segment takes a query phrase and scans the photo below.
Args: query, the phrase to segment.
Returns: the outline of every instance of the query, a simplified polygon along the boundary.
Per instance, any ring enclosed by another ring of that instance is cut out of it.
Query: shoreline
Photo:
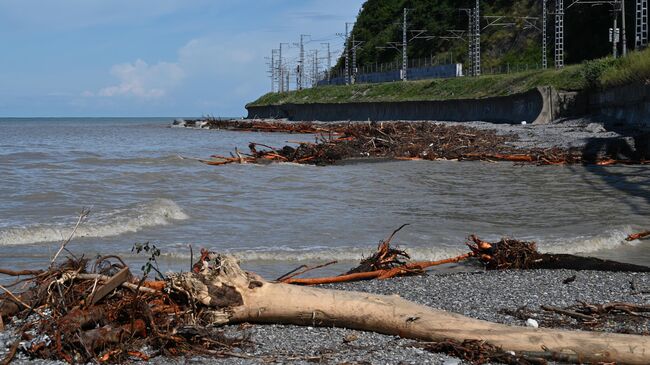
[[[171,126],[195,129],[214,129],[247,132],[280,132],[321,136],[320,144],[330,144],[318,150],[303,149],[303,144],[299,147],[275,147],[270,151],[251,150],[250,158],[231,158],[219,156],[211,160],[198,160],[209,165],[252,162],[258,163],[279,162],[291,162],[324,165],[351,159],[360,162],[381,159],[389,160],[422,159],[500,160],[541,164],[595,164],[599,165],[624,164],[644,164],[650,157],[650,134],[641,129],[606,121],[593,117],[561,119],[544,124],[531,124],[523,122],[519,124],[496,123],[479,121],[459,122],[420,120],[416,121],[396,120],[381,122],[360,121],[310,122],[288,121],[284,119],[257,119],[223,120],[219,119],[177,120]],[[390,143],[372,148],[377,140],[382,141],[379,134],[390,135]],[[409,125],[417,126],[412,132],[403,127]],[[333,156],[324,159],[318,156],[324,153]],[[344,147],[338,148],[331,146],[338,143]],[[354,143],[354,139],[360,140],[363,144]],[[296,158],[296,154],[307,158]],[[440,138],[447,142],[441,143]]]
[[[420,304],[457,313],[479,319],[521,326],[525,326],[525,320],[514,317],[512,313],[525,306],[529,312],[524,317],[536,319],[541,327],[557,327],[556,320],[566,320],[566,324],[560,327],[571,329],[575,327],[575,320],[542,311],[539,307],[545,305],[564,307],[575,304],[580,300],[594,305],[617,301],[641,304],[647,304],[650,297],[650,273],[622,273],[562,270],[498,271],[475,270],[467,273],[430,273],[426,276],[399,278],[322,286],[330,289],[353,290],[379,294],[397,295]],[[295,364],[321,363],[376,364],[392,363],[453,365],[467,363],[455,358],[440,354],[432,354],[415,346],[416,341],[355,330],[277,325],[253,325],[249,326],[229,326],[224,330],[231,336],[248,335],[253,342],[253,346],[236,353],[241,357],[252,356],[252,359],[232,358],[219,359],[219,363],[230,364],[290,363]],[[620,327],[618,322],[609,320],[601,330],[610,332],[617,330],[648,335],[650,331],[650,318],[640,318],[637,322]],[[158,358],[151,359],[151,363],[162,365],[192,363],[205,363],[216,360],[209,358]],[[14,361],[18,364],[38,364],[51,365],[59,363],[49,361],[30,361],[21,356]],[[8,340],[6,333],[1,333],[0,342],[6,344]],[[0,359],[7,352],[0,343]],[[563,284],[564,279],[576,276],[573,282]]]

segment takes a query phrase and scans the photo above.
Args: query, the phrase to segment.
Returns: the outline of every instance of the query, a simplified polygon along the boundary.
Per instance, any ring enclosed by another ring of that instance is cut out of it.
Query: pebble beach
[[[639,304],[650,304],[650,274],[560,270],[505,271],[499,272],[478,269],[466,272],[446,273],[434,271],[422,276],[322,286],[331,289],[361,291],[379,294],[396,295],[424,305],[457,313],[473,318],[518,326],[526,326],[526,317],[537,320],[540,327],[557,327],[557,320],[563,320],[565,329],[575,329],[575,320],[541,311],[540,306],[545,305],[566,307],[582,301],[592,304],[601,304],[618,301]],[[444,365],[467,364],[460,359],[441,354],[430,353],[418,347],[416,341],[396,337],[339,328],[325,328],[271,325],[229,326],[225,330],[229,336],[249,336],[251,344],[235,353],[238,357],[219,358],[155,358],[150,361],[159,365],[196,363],[251,364],[286,363],[297,364],[431,364]],[[650,331],[650,319],[642,318],[632,322],[607,321],[604,325],[592,328],[597,331],[620,331],[648,335]],[[9,330],[0,334],[0,357],[4,357],[11,343],[15,340]],[[29,359],[20,354],[14,361],[18,364],[58,364],[55,362]],[[520,318],[511,312],[519,310],[527,315]],[[574,276],[575,280],[564,285],[565,280]]]

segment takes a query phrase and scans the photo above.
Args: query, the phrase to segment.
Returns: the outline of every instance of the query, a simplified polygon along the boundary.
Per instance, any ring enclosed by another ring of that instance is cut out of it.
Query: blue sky
[[[271,90],[265,59],[280,42],[297,42],[301,33],[312,35],[313,40],[306,49],[319,48],[324,53],[321,42],[332,42],[332,50],[341,50],[343,41],[336,34],[344,31],[344,22],[353,22],[364,0],[34,0],[0,0],[0,41],[3,51],[0,57],[0,116],[194,116],[207,115],[240,116],[245,114],[244,104]],[[297,48],[284,52],[295,58]]]

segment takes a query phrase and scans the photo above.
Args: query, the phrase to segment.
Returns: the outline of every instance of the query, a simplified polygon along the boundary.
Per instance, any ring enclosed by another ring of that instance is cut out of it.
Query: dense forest
[[[468,26],[468,14],[460,8],[469,8],[475,5],[475,0],[369,0],[362,6],[352,33],[356,41],[364,41],[357,51],[358,67],[402,60],[399,50],[382,48],[389,42],[401,42],[403,9],[409,8],[408,30],[426,30],[426,36],[434,36],[430,39],[415,39],[409,43],[408,54],[410,59],[437,57],[461,63],[467,63],[467,44],[465,40],[439,38],[449,34],[448,30],[466,30]],[[537,17],[534,28],[526,25],[523,19],[503,19],[502,23],[511,23],[505,26],[487,26],[490,19],[482,19],[482,63],[484,67],[496,67],[507,64],[541,64],[542,18],[542,0],[483,0],[481,4],[481,16]],[[612,48],[608,38],[613,19],[613,7],[609,5],[594,6],[581,4],[568,7],[572,1],[566,0],[565,23],[565,62],[568,64],[605,56],[611,53]],[[548,0],[548,47],[549,65],[553,65],[554,21],[555,1]],[[634,47],[634,0],[626,0],[628,47]],[[344,63],[341,57],[336,67],[340,69]]]

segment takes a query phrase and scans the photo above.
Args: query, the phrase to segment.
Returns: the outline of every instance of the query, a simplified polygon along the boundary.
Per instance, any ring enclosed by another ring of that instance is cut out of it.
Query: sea
[[[202,248],[237,255],[244,267],[271,279],[299,266],[338,261],[312,275],[328,275],[344,272],[376,249],[378,243],[403,224],[408,224],[392,241],[418,260],[443,259],[467,252],[466,238],[473,233],[488,241],[506,237],[535,241],[542,252],[581,254],[645,265],[650,264],[650,241],[625,242],[627,234],[650,229],[650,168],[646,166],[538,166],[503,163],[446,161],[354,162],[324,167],[290,164],[208,166],[195,160],[216,154],[225,155],[237,148],[244,152],[251,141],[276,146],[314,140],[316,136],[171,128],[171,118],[62,118],[0,119],[0,268],[29,269],[46,268],[63,241],[69,237],[83,208],[91,210],[87,220],[80,224],[64,255],[92,259],[104,255],[120,255],[137,273],[149,256],[132,251],[135,244],[147,242],[161,251],[156,261],[162,271],[190,269],[192,253],[195,259]],[[451,265],[438,270],[477,270],[471,265]]]

